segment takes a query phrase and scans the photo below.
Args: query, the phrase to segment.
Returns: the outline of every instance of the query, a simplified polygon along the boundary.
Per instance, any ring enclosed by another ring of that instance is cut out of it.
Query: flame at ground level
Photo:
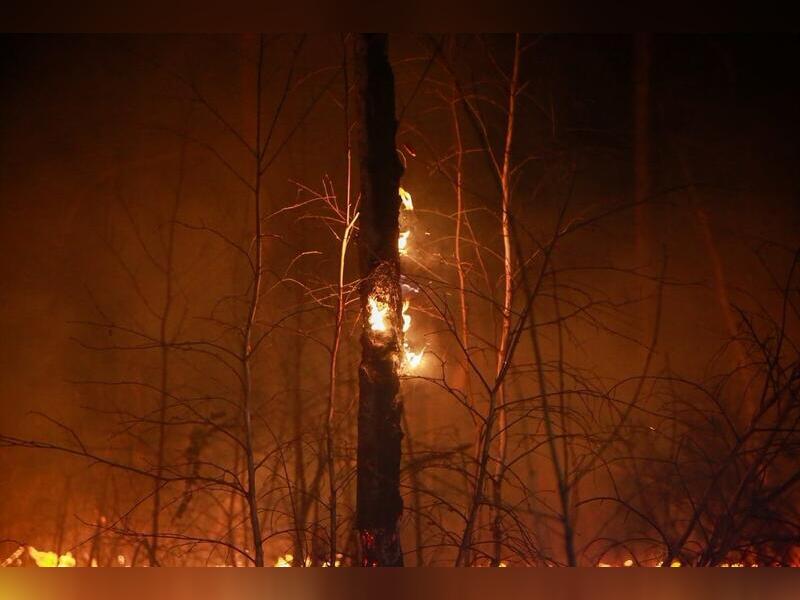
[[[71,552],[60,555],[55,552],[45,551],[40,551],[32,546],[28,546],[28,555],[33,559],[37,566],[50,568],[55,567],[76,567],[76,561]]]
[[[293,567],[294,557],[290,552],[277,558],[274,564],[274,567],[283,568]],[[341,562],[342,554],[337,554],[334,564],[335,567],[341,567]],[[306,567],[312,567],[312,562],[311,558],[307,556],[302,563]],[[330,567],[330,561],[324,561],[321,565],[322,568]]]

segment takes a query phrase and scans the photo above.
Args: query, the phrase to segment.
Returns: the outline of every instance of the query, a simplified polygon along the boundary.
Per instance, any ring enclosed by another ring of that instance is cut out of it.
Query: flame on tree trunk
[[[395,116],[394,77],[388,60],[386,35],[362,33],[355,38],[355,57],[361,127],[359,150],[361,190],[361,217],[359,233],[359,256],[362,279],[360,295],[365,324],[361,339],[362,357],[359,372],[359,397],[357,471],[357,526],[360,536],[363,566],[402,566],[403,561],[398,529],[402,506],[399,485],[402,431],[401,425],[402,405],[398,395],[403,329],[398,246],[400,197],[399,182],[403,169],[396,152],[395,139],[397,124]],[[385,326],[374,327],[369,317],[378,306],[385,307]]]

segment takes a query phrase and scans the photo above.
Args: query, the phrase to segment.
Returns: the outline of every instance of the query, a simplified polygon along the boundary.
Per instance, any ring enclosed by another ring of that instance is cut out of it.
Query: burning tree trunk
[[[402,317],[398,245],[399,225],[399,181],[403,171],[396,152],[395,139],[396,128],[393,72],[388,61],[386,35],[364,34],[356,37],[355,52],[361,127],[359,154],[362,199],[359,238],[359,254],[362,279],[360,294],[362,309],[367,317],[361,339],[362,359],[359,371],[359,397],[357,469],[357,525],[360,535],[363,566],[403,566],[398,528],[402,507],[399,485],[402,431],[401,424],[402,406],[398,396],[402,338]]]

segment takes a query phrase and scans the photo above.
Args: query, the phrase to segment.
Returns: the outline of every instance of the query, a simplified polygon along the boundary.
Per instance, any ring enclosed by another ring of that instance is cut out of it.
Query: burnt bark
[[[356,523],[361,543],[361,566],[403,566],[398,526],[403,506],[399,488],[402,430],[402,403],[398,396],[402,335],[400,276],[398,247],[399,182],[403,169],[396,152],[395,139],[397,124],[395,116],[394,77],[388,60],[386,34],[360,34],[355,38],[355,58],[360,122],[359,157],[361,193],[360,224],[358,239],[362,282],[360,288],[361,305],[365,319],[361,340],[362,358],[359,370],[359,398],[357,468],[357,512]],[[386,307],[386,328],[376,331],[371,328],[367,317],[370,313],[370,298]]]

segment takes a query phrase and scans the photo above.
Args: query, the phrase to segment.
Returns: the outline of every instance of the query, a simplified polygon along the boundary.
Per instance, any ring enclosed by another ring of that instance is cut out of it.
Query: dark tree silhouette
[[[395,139],[397,124],[395,117],[394,78],[388,59],[386,35],[365,34],[356,37],[355,55],[361,125],[359,152],[361,188],[361,215],[358,241],[362,281],[360,290],[361,304],[366,317],[362,340],[362,359],[359,371],[359,398],[357,468],[357,527],[360,533],[363,566],[402,566],[403,562],[398,529],[398,521],[402,511],[399,483],[402,431],[401,426],[402,406],[398,396],[402,338],[401,296],[398,247],[399,181],[403,171],[396,152]],[[381,318],[386,321],[377,323],[372,320]]]

